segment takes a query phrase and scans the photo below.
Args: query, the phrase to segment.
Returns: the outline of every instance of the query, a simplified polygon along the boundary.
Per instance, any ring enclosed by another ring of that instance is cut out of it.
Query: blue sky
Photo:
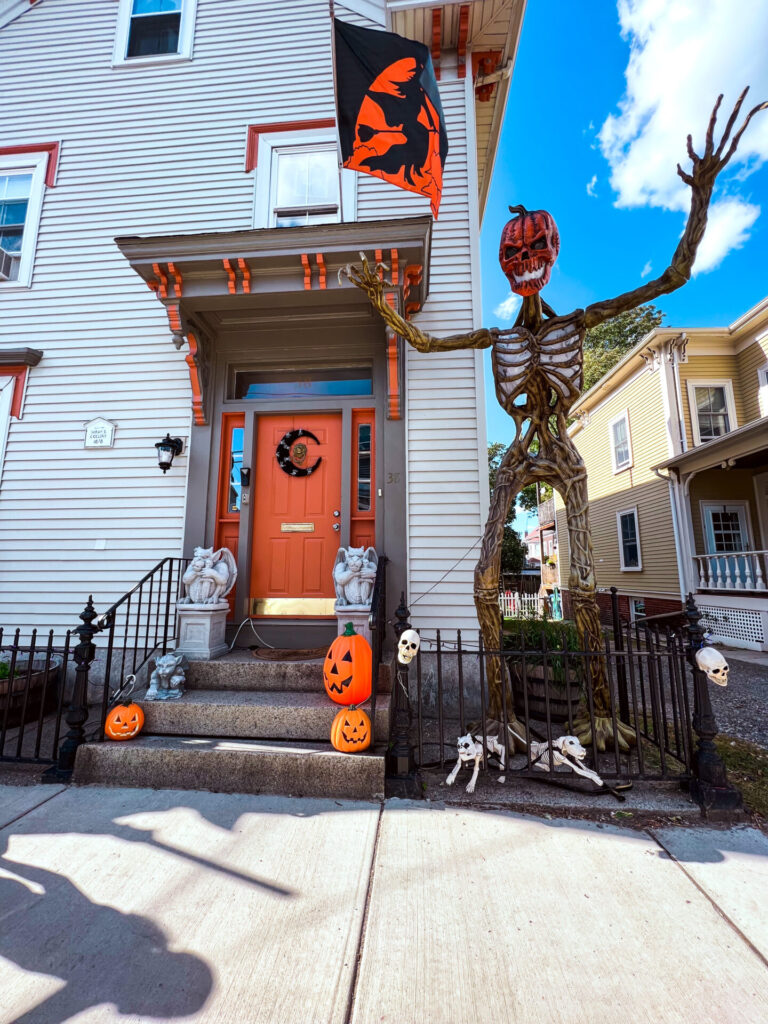
[[[559,314],[620,293],[660,274],[667,267],[684,225],[688,198],[674,173],[676,162],[683,162],[687,132],[701,139],[718,91],[723,91],[728,112],[743,85],[752,85],[746,108],[768,98],[768,2],[762,0],[623,0],[529,0],[482,233],[483,325],[510,326],[499,308],[511,292],[498,264],[498,241],[511,203],[552,212],[561,235],[561,252],[544,296]],[[768,113],[756,116],[740,146],[741,162],[729,168],[714,198],[719,203],[700,262],[711,269],[699,273],[682,289],[655,302],[667,315],[665,323],[679,327],[729,324],[768,293]],[[489,356],[486,352],[487,439],[510,443],[513,426],[494,397]]]

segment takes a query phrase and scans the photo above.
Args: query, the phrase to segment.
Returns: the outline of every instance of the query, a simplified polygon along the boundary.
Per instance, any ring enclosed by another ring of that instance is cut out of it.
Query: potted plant
[[[524,718],[526,711],[526,690],[528,717],[546,720],[548,700],[551,723],[565,724],[575,713],[580,697],[583,671],[580,657],[569,658],[567,652],[580,650],[578,632],[573,622],[552,620],[546,617],[520,618],[508,625],[504,635],[505,646],[515,708],[518,717]]]

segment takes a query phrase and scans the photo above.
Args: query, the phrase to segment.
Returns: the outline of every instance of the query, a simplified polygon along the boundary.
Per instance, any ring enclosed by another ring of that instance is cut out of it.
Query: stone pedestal
[[[179,617],[179,639],[176,652],[185,654],[189,659],[206,661],[217,659],[228,652],[228,645],[226,641],[226,621],[230,609],[227,601],[221,601],[215,604],[177,604],[177,610]]]
[[[365,637],[369,644],[372,644],[372,635],[369,626],[370,607],[354,606],[349,606],[339,607],[337,604],[334,608],[337,619],[338,626],[337,631],[337,635],[341,635],[344,631],[346,623],[351,622],[356,633]]]

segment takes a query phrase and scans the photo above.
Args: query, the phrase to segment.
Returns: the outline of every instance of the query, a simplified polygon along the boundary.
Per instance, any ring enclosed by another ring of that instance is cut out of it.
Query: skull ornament
[[[552,267],[558,255],[560,246],[559,232],[552,216],[544,210],[528,211],[522,206],[508,208],[518,215],[507,223],[503,229],[500,242],[499,259],[503,272],[508,279],[512,290],[522,296],[530,296],[541,290],[549,281]]]
[[[420,638],[418,633],[412,629],[408,629],[403,632],[400,637],[398,643],[398,661],[402,664],[409,664],[418,652],[420,647]]]
[[[714,648],[710,647],[704,647],[695,652],[695,658],[698,668],[706,673],[709,680],[721,686],[727,686],[729,667],[725,659],[721,653]]]

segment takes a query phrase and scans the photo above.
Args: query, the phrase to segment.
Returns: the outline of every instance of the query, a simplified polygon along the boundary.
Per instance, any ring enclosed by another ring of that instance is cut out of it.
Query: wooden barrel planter
[[[8,720],[9,724],[20,724],[16,721],[23,706],[28,684],[27,708],[28,714],[34,710],[35,717],[39,709],[39,702],[44,692],[47,701],[54,702],[54,698],[58,698],[60,659],[54,656],[50,661],[46,672],[44,656],[33,660],[32,671],[28,676],[29,666],[28,661],[17,660],[13,680],[8,676],[0,677],[0,716],[5,714],[6,704],[10,701],[9,715]]]
[[[564,724],[575,715],[580,696],[580,685],[576,679],[570,678],[567,687],[564,681],[555,679],[549,666],[546,671],[542,665],[527,665],[525,688],[520,660],[510,655],[508,662],[515,710],[518,717],[524,719],[526,710],[525,699],[525,689],[527,688],[528,717],[545,721],[547,716],[547,692],[549,699],[550,722],[558,724]]]

